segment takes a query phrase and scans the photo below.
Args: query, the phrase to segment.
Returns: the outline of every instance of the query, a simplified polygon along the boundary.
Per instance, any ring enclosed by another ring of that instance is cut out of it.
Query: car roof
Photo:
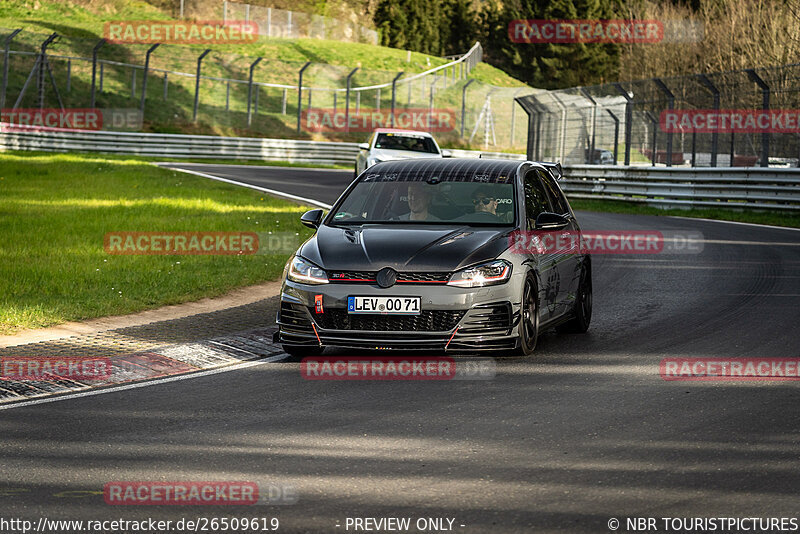
[[[388,174],[399,173],[404,175],[413,174],[420,175],[421,179],[425,176],[438,176],[442,181],[446,181],[448,176],[480,175],[497,176],[514,176],[517,170],[524,162],[517,160],[508,160],[473,158],[419,158],[417,159],[390,161],[376,164],[365,171],[364,176],[371,173]]]
[[[401,133],[409,134],[420,135],[428,137],[433,137],[430,133],[421,131],[411,130],[405,129],[383,128],[374,129],[374,133],[394,133],[403,134]]]

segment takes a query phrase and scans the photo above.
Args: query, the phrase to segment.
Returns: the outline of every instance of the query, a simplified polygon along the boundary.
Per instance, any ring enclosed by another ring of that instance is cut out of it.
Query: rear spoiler
[[[556,180],[560,180],[563,176],[563,170],[561,164],[557,163],[539,162],[539,164],[546,168],[550,173]]]

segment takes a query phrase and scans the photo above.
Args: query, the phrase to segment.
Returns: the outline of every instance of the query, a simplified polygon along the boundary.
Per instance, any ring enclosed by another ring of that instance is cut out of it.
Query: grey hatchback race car
[[[580,232],[578,222],[556,180],[561,166],[531,162],[478,159],[443,159],[388,162],[374,165],[357,177],[325,216],[323,210],[311,210],[301,217],[303,223],[317,230],[286,264],[275,338],[290,355],[317,355],[327,346],[381,349],[426,349],[454,351],[503,350],[529,355],[534,349],[539,331],[552,327],[582,333],[589,328],[592,306],[591,257],[577,250],[557,250],[550,253],[512,246],[517,235],[541,232]]]

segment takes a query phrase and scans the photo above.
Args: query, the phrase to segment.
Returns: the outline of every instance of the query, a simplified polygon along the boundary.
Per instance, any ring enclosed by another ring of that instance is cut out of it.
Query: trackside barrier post
[[[193,115],[193,122],[197,122],[197,117],[199,102],[199,93],[201,73],[201,69],[202,61],[211,50],[212,49],[206,49],[197,59],[196,79],[195,88],[194,102]]]
[[[395,110],[396,104],[396,86],[399,79],[404,75],[404,71],[400,71],[395,77],[392,81],[391,111],[391,123],[392,127],[396,126]]]
[[[624,165],[629,167],[630,163],[632,126],[633,104],[633,100],[630,94],[623,87],[620,83],[615,83],[614,86],[622,96],[626,99],[625,116],[625,154]],[[615,156],[617,151],[617,146],[615,142]]]
[[[618,118],[612,111],[607,109],[607,112],[611,117],[615,124],[614,143],[614,151],[613,149],[614,157],[614,164],[616,165],[618,162],[618,148],[619,130],[619,126],[620,122]]]
[[[306,69],[312,64],[309,60],[299,71],[298,88],[298,95],[297,118],[297,124],[296,129],[299,134],[301,130],[301,123],[302,101],[302,86],[303,74]]]
[[[17,29],[7,36],[4,42],[4,63],[2,81],[2,85],[0,89],[0,109],[4,109],[5,105],[8,77],[10,50],[10,45],[15,36],[20,33],[23,29]]]
[[[669,89],[663,81],[658,78],[653,78],[653,81],[662,92],[667,96],[668,102],[668,108],[670,111],[674,109],[675,96]],[[666,162],[666,167],[672,167],[673,135],[671,131],[667,133]],[[655,161],[655,151],[654,153],[654,163]]]
[[[465,132],[466,113],[465,106],[466,92],[468,87],[475,81],[475,79],[471,79],[463,86],[462,91],[461,116],[461,130],[460,134],[463,139]]]
[[[346,79],[346,87],[345,110],[345,132],[349,132],[349,122],[350,104],[351,86],[352,78],[360,68],[356,67],[349,73]]]
[[[252,100],[253,80],[253,73],[254,69],[259,62],[264,58],[258,57],[249,67],[248,89],[247,108],[247,124],[249,128],[252,122],[251,107]]]
[[[149,48],[146,53],[142,86],[142,92],[140,102],[140,111],[143,119],[144,115],[146,94],[148,77],[150,58],[151,54],[160,46],[160,43],[156,43]]]
[[[767,113],[770,108],[770,86],[756,73],[754,69],[747,69],[746,72],[751,79],[753,81],[758,85],[762,92],[762,110]],[[761,148],[760,167],[768,167],[770,135],[768,131],[764,130],[761,136]]]
[[[697,76],[702,85],[706,87],[713,95],[713,108],[715,112],[718,112],[720,108],[720,92],[705,74],[698,74]],[[710,167],[717,167],[718,141],[719,133],[715,130],[712,134],[711,151],[711,158]]]
[[[107,41],[104,39],[100,39],[93,49],[92,54],[92,72],[91,95],[91,102],[90,107],[95,109],[96,97],[96,80],[97,60],[97,56],[100,49]]]

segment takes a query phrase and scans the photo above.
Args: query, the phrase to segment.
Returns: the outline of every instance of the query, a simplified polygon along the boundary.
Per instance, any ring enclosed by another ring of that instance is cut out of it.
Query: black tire
[[[529,356],[534,352],[539,332],[539,319],[538,292],[535,280],[533,276],[529,274],[526,278],[523,288],[518,329],[519,345],[517,349],[517,354],[523,356]]]
[[[557,329],[561,332],[572,333],[584,333],[588,331],[590,325],[592,313],[592,287],[591,268],[590,263],[587,262],[582,270],[576,299],[573,311],[574,317],[562,325]]]
[[[313,345],[282,345],[283,350],[292,357],[293,360],[298,360],[307,357],[318,356],[324,351],[324,347]]]

